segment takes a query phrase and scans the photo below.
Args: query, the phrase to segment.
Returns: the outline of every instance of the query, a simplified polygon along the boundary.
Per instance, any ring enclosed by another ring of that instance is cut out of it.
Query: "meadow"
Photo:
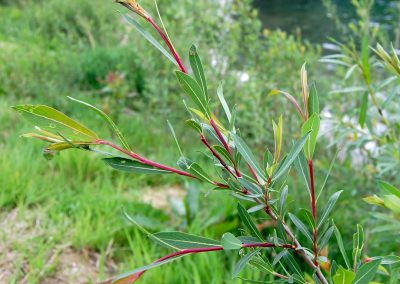
[[[236,199],[223,191],[209,192],[210,186],[171,175],[156,176],[138,175],[115,171],[106,166],[96,153],[81,151],[63,151],[49,161],[43,154],[43,143],[21,137],[23,133],[32,132],[32,124],[10,108],[21,104],[45,104],[60,109],[108,139],[116,140],[115,134],[104,126],[101,119],[69,100],[69,96],[87,101],[100,108],[117,122],[132,148],[146,157],[168,165],[175,165],[180,154],[166,121],[173,123],[182,148],[205,165],[207,159],[201,151],[202,142],[190,135],[185,127],[184,97],[173,75],[173,66],[133,29],[126,24],[119,13],[123,9],[111,1],[5,0],[0,2],[0,247],[0,283],[96,283],[128,270],[148,264],[165,254],[168,250],[155,245],[123,216],[123,209],[131,214],[149,231],[180,230],[188,233],[219,239],[225,231],[239,232],[240,219],[236,214]],[[366,197],[380,194],[379,181],[384,181],[398,188],[400,164],[398,98],[399,76],[386,69],[373,52],[369,52],[373,82],[363,85],[363,75],[352,62],[336,63],[344,57],[330,57],[321,45],[280,30],[269,30],[263,26],[251,1],[199,1],[167,1],[159,2],[164,21],[177,49],[186,55],[193,41],[198,44],[206,70],[210,94],[215,94],[222,80],[228,102],[237,105],[237,125],[257,156],[262,157],[265,148],[274,149],[274,136],[270,120],[282,113],[285,120],[284,135],[298,139],[295,133],[301,126],[292,106],[284,97],[267,95],[274,89],[283,89],[296,95],[301,92],[300,69],[306,61],[310,80],[317,82],[322,120],[320,143],[315,152],[316,188],[326,188],[319,202],[326,203],[330,195],[339,189],[344,190],[332,216],[341,231],[345,244],[351,246],[356,223],[363,224],[365,233],[365,255],[399,255],[399,240],[393,237],[400,228],[398,204],[380,207]],[[178,283],[248,283],[247,278],[266,282],[274,279],[254,269],[244,269],[240,278],[232,279],[231,273],[240,255],[232,251],[190,256],[151,271],[142,279],[142,283]],[[369,20],[358,7],[357,28],[349,28],[342,38],[349,38],[363,28],[371,30],[371,36],[366,44],[375,48],[379,41],[388,51],[391,41],[398,48],[392,34],[363,24]],[[288,208],[298,211],[309,200],[299,173],[294,172],[287,179],[290,192]],[[370,104],[367,109],[362,96],[374,88],[391,124],[382,126],[380,113]],[[340,248],[333,243],[326,248],[326,255],[340,256]],[[261,215],[255,215],[267,231],[273,226]],[[378,283],[389,283],[384,272],[380,272]],[[153,1],[141,1],[154,13]],[[293,139],[287,139],[282,146],[289,150]],[[385,139],[385,129],[393,129],[391,138]],[[360,110],[364,115],[365,127],[360,127]],[[218,115],[224,110],[214,103]],[[389,270],[399,274],[398,266]],[[357,43],[356,52],[363,47]]]

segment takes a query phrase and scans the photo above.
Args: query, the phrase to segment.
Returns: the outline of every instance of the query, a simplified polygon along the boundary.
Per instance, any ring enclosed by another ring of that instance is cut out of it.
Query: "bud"
[[[116,0],[114,1],[124,6],[130,10],[136,13],[142,17],[146,19],[148,19],[150,18],[150,14],[146,11],[138,4],[136,0]]]

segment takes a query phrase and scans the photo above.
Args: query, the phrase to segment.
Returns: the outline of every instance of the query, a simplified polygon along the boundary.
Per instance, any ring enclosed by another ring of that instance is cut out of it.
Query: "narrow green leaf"
[[[333,227],[332,225],[321,237],[319,241],[319,251],[321,251],[328,243],[335,229],[334,225]]]
[[[253,183],[242,177],[237,179],[242,186],[246,189],[250,191],[252,194],[259,195],[263,195],[263,192],[261,187],[254,183]]]
[[[223,94],[223,86],[221,82],[217,90],[217,95],[223,108],[226,115],[229,123],[231,123],[232,119],[232,115],[231,113],[228,105]]]
[[[180,168],[190,173],[200,179],[206,182],[213,184],[213,182],[210,176],[196,163],[182,156],[178,161],[177,163]]]
[[[180,156],[184,156],[178,140],[174,129],[172,125],[169,121],[168,119],[167,122],[167,123],[172,134],[175,142],[179,151],[179,153],[182,155]]]
[[[217,152],[225,158],[225,160],[227,160],[233,163],[232,158],[227,150],[223,147],[219,145],[214,145],[213,147],[216,151]]]
[[[255,157],[248,146],[247,145],[241,137],[232,133],[231,135],[235,144],[237,148],[237,149],[243,157],[250,165],[255,171],[257,174],[259,178],[264,179],[265,175]]]
[[[112,157],[114,158],[104,158],[103,161],[108,165],[115,169],[120,171],[131,172],[141,174],[170,174],[171,172],[153,167],[139,162],[134,160],[117,157]]]
[[[368,92],[365,92],[362,98],[362,100],[359,117],[359,122],[361,127],[364,128],[367,113],[368,103]]]
[[[328,179],[335,163],[337,157],[339,153],[339,149],[338,149],[335,154],[330,164],[326,175],[323,183],[317,197],[317,203],[319,199],[319,198],[323,192]]]
[[[98,135],[83,125],[69,117],[63,113],[53,108],[49,107],[45,105],[18,105],[12,107],[14,109],[22,114],[28,120],[32,122],[37,126],[46,131],[51,132],[57,131],[57,132],[61,133],[72,140],[82,140],[84,141],[88,140],[92,141],[98,139]]]
[[[310,133],[309,139],[307,140],[304,148],[307,159],[312,159],[314,152],[317,140],[318,132],[319,132],[320,122],[319,114],[315,113],[311,115],[311,116],[304,124],[302,128],[302,135],[305,135],[306,133]]]
[[[278,124],[276,124],[273,120],[274,139],[275,148],[273,164],[278,163],[281,153],[282,148],[283,134],[283,123],[282,114],[279,118]]]
[[[117,126],[113,121],[106,113],[101,110],[90,104],[74,98],[70,97],[67,97],[71,100],[81,104],[89,108],[94,111],[106,122],[107,122],[111,129],[112,129],[119,139],[126,150],[131,151],[129,144]]]
[[[249,253],[240,259],[235,266],[233,270],[232,277],[233,278],[237,278],[239,275],[241,271],[242,271],[252,258],[253,258],[258,254],[260,250],[259,249]]]
[[[305,224],[299,219],[294,215],[290,213],[288,214],[290,218],[294,224],[303,235],[307,237],[307,239],[311,242],[313,242],[313,238],[311,234]]]
[[[353,271],[347,270],[340,266],[333,278],[333,280],[334,284],[352,284],[354,279],[355,279],[355,274]]]
[[[380,188],[388,194],[394,195],[400,198],[400,190],[392,185],[384,181],[381,181],[380,179],[379,184]]]
[[[180,250],[186,249],[197,248],[205,248],[212,247],[221,246],[221,242],[216,240],[211,239],[193,235],[181,232],[171,231],[173,232],[161,232],[151,235],[157,239],[155,240],[161,240],[161,245],[169,247],[174,247]]]
[[[264,240],[260,232],[257,228],[253,221],[252,221],[251,217],[244,207],[239,203],[238,204],[237,208],[238,212],[238,213],[242,221],[249,231],[251,235],[258,238],[261,242],[264,241]]]
[[[204,94],[202,89],[197,82],[197,81],[188,75],[180,71],[176,71],[176,75],[181,86],[187,95],[189,95],[192,100],[201,111],[206,117],[208,119],[212,118],[211,117],[207,99]]]
[[[328,217],[337,201],[343,190],[336,192],[332,195],[328,201],[327,205],[321,216],[322,216],[318,224],[317,228],[319,228],[323,225],[325,221]]]
[[[286,185],[283,189],[281,193],[280,202],[280,213],[282,217],[284,215],[284,211],[285,207],[288,194],[288,186]]]
[[[190,64],[197,82],[201,86],[202,90],[207,102],[209,102],[209,97],[207,85],[201,60],[198,54],[197,49],[195,45],[192,45],[189,52],[189,56]]]
[[[309,168],[308,164],[304,151],[301,151],[297,157],[294,162],[295,167],[298,174],[307,186],[309,196],[311,196],[311,190],[310,179]]]
[[[317,90],[315,84],[316,83],[313,83],[310,89],[310,95],[308,99],[308,103],[309,113],[310,115],[315,114],[313,113],[319,114],[319,102]]]
[[[165,56],[173,63],[176,65],[178,65],[174,57],[156,40],[151,34],[147,32],[143,26],[134,18],[129,15],[123,15],[124,19],[129,23],[133,25],[140,34],[146,39],[161,52]]]
[[[285,249],[283,256],[283,258],[286,263],[289,267],[291,271],[300,277],[304,284],[304,277],[302,271],[292,255],[286,250]]]
[[[337,225],[333,224],[334,228],[334,231],[335,235],[339,248],[340,251],[342,255],[345,262],[347,268],[350,268],[350,262],[347,255],[343,242],[340,231],[339,230],[336,226]]]
[[[242,242],[232,234],[230,233],[224,233],[221,240],[222,247],[223,245],[224,250],[237,250],[241,248],[242,248]]]
[[[380,264],[381,264],[381,260],[380,259],[376,259],[362,265],[357,271],[355,279],[353,283],[354,284],[366,284],[370,283],[373,279],[377,272]]]
[[[250,260],[250,264],[257,268],[259,270],[263,272],[268,274],[272,274],[274,271],[268,259],[264,259],[260,257],[254,257]]]
[[[282,163],[277,170],[274,175],[272,179],[274,181],[278,179],[287,171],[297,157],[307,141],[310,134],[308,133],[307,133],[298,141],[294,144],[286,158],[280,163]]]

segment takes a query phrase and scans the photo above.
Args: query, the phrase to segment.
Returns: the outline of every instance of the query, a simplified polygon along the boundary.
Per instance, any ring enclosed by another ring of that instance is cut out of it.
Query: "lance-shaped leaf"
[[[234,278],[238,277],[240,273],[251,260],[258,254],[260,250],[256,250],[254,251],[249,253],[240,259],[235,266],[232,274],[232,278]]]
[[[310,177],[308,164],[305,155],[304,151],[301,151],[296,159],[295,158],[294,164],[297,172],[300,178],[304,181],[306,185],[308,190],[309,196],[311,196],[311,192]]]
[[[263,193],[262,188],[256,184],[251,182],[244,178],[238,178],[239,183],[246,189],[250,191],[252,194],[257,195],[262,195]]]
[[[248,146],[247,145],[241,137],[232,133],[231,135],[238,151],[239,151],[242,156],[246,161],[255,171],[259,178],[265,178],[265,175],[255,157]]]
[[[208,182],[212,184],[213,182],[210,176],[196,163],[182,156],[178,161],[177,163],[178,165],[181,169],[186,171],[195,176],[201,180]]]
[[[316,83],[313,83],[310,89],[310,95],[308,99],[308,107],[310,115],[314,114],[315,113],[319,114],[319,100],[317,90],[315,84]]]
[[[274,271],[271,264],[268,260],[269,259],[264,259],[260,257],[254,257],[250,260],[250,264],[255,267],[259,270],[265,273],[270,274],[274,273]]]
[[[90,104],[74,98],[70,97],[67,97],[70,99],[87,107],[95,112],[107,123],[117,136],[126,150],[132,151],[128,143],[116,124],[113,121],[105,112]]]
[[[303,124],[302,131],[302,135],[305,135],[306,133],[310,133],[309,139],[307,141],[304,148],[306,156],[309,160],[312,159],[314,152],[316,144],[318,134],[320,126],[320,121],[319,114],[315,113]]]
[[[394,186],[388,183],[383,181],[379,181],[379,186],[381,189],[381,190],[390,195],[394,195],[400,198],[400,190]]]
[[[327,205],[321,216],[322,216],[318,224],[318,228],[319,228],[323,225],[325,221],[328,217],[337,201],[343,190],[340,190],[333,194],[328,201]]]
[[[294,215],[290,213],[289,212],[289,216],[292,221],[294,224],[303,235],[307,237],[307,239],[311,242],[313,242],[313,238],[310,232],[304,223]]]
[[[280,178],[289,168],[297,157],[307,141],[310,134],[311,133],[307,133],[298,141],[294,144],[289,153],[286,157],[281,163],[275,173],[273,177],[274,181]]]
[[[264,240],[260,232],[252,220],[250,215],[243,206],[239,203],[238,202],[237,210],[238,208],[238,213],[243,223],[247,228],[252,236],[253,236],[259,239],[261,242],[264,241]]]
[[[195,45],[192,45],[189,51],[189,56],[190,64],[196,80],[202,89],[207,102],[210,100],[209,97],[207,85],[206,81],[202,64]]]
[[[103,161],[108,165],[115,169],[120,171],[131,172],[141,174],[170,174],[171,172],[165,170],[159,169],[149,165],[144,164],[138,161],[133,160],[119,157],[114,157],[112,158],[104,158]]]
[[[176,75],[180,84],[182,88],[185,92],[192,100],[201,111],[208,120],[211,118],[211,114],[209,108],[207,99],[201,87],[198,83],[196,83],[198,82],[188,75],[180,71],[176,71]]]
[[[380,264],[381,264],[381,259],[376,259],[362,265],[357,271],[355,279],[353,283],[354,284],[367,284],[371,282],[376,274]]]
[[[302,67],[300,72],[301,80],[302,93],[304,106],[305,108],[305,114],[307,118],[309,117],[310,113],[309,114],[308,103],[309,92],[308,87],[308,78],[306,68],[305,69],[306,63],[304,63]]]
[[[299,276],[302,281],[303,281],[302,283],[306,283],[304,282],[304,278],[302,271],[294,258],[287,250],[284,250],[283,257],[283,258],[285,262],[288,266],[292,272]]]
[[[72,140],[89,141],[93,141],[98,139],[98,135],[80,123],[74,120],[63,113],[53,108],[49,107],[45,105],[19,105],[12,108],[17,110],[25,117],[32,122],[37,126],[46,131],[51,132],[57,132],[61,133],[65,136]]]
[[[228,105],[223,94],[223,86],[221,82],[217,90],[217,95],[223,108],[226,115],[229,123],[231,123],[232,118],[232,114],[231,113]]]
[[[161,240],[160,244],[167,247],[173,247],[179,250],[195,248],[205,248],[212,247],[221,246],[221,242],[216,240],[211,239],[193,235],[181,232],[173,231],[171,232],[162,232],[156,233],[150,236],[151,238],[154,237],[156,241]]]
[[[340,251],[342,255],[344,260],[347,267],[348,268],[350,268],[350,262],[347,255],[343,242],[341,234],[339,230],[334,223],[334,231],[335,235],[339,248]]]
[[[176,65],[178,65],[176,61],[172,55],[154,38],[151,34],[147,32],[143,26],[134,18],[129,15],[123,15],[124,19],[129,23],[133,25],[140,34],[146,39],[154,46],[173,63]]]

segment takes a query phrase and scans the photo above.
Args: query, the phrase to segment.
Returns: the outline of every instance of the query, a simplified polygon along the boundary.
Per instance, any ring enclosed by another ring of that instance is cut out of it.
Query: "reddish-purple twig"
[[[224,249],[222,246],[213,246],[215,247],[200,248],[186,249],[169,254],[155,261],[154,263],[156,263],[169,259],[179,256],[185,255],[188,254],[194,254],[198,253],[216,251],[220,251]],[[245,248],[256,248],[261,247],[265,248],[270,247],[277,247],[289,249],[296,249],[296,246],[294,245],[289,244],[277,245],[270,243],[250,243],[246,244],[243,244],[242,247]],[[147,270],[146,270],[139,272],[132,276],[132,277],[121,283],[133,283],[141,277]]]
[[[310,175],[311,191],[311,200],[312,214],[314,219],[315,225],[317,221],[317,209],[315,193],[314,179],[314,175],[313,162],[311,158],[308,162]],[[315,226],[313,234],[313,241],[314,259],[314,263],[317,267],[318,265],[318,250],[317,246],[318,230],[316,226]]]

